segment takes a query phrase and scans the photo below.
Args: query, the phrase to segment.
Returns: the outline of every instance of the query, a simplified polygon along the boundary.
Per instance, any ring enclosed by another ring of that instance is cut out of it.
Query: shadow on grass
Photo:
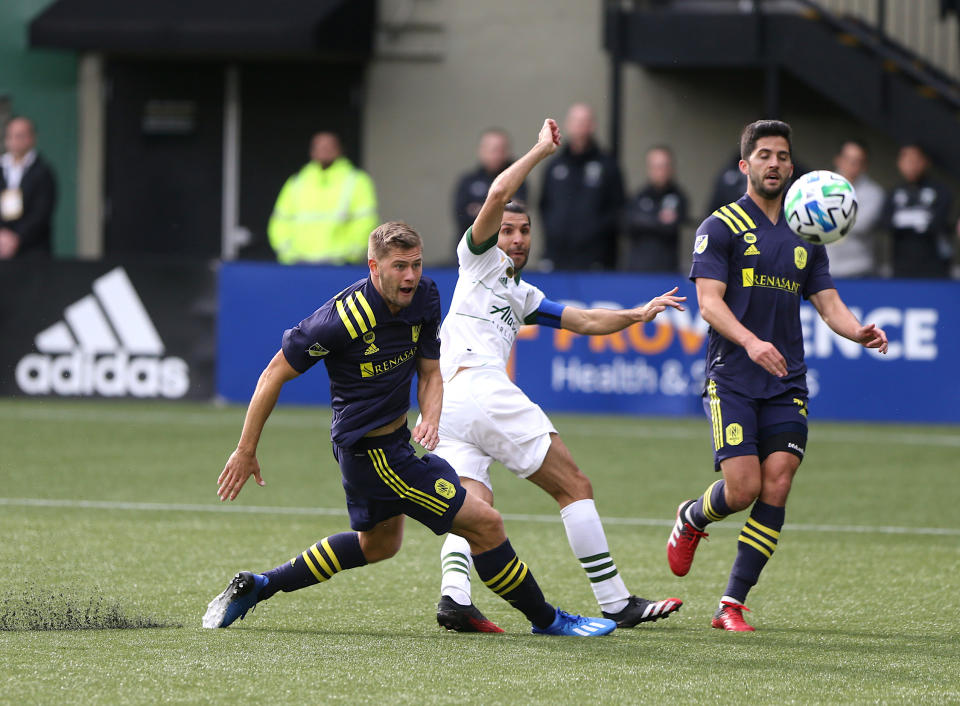
[[[149,616],[130,615],[119,602],[106,600],[103,596],[51,591],[28,586],[20,595],[8,595],[0,600],[0,631],[49,631],[135,629],[181,627],[181,624],[164,622]]]

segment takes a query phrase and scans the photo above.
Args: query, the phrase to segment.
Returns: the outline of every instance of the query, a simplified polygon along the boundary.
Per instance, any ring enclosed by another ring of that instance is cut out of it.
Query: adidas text
[[[16,380],[21,390],[30,395],[55,394],[69,396],[86,396],[90,395],[181,398],[189,391],[189,376],[187,362],[177,357],[160,358],[145,356],[130,357],[125,353],[97,356],[76,352],[71,354],[55,356],[40,354],[29,354],[20,360],[15,371]]]

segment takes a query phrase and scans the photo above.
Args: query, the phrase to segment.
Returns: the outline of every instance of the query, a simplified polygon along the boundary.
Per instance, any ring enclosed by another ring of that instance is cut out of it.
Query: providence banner
[[[209,399],[213,396],[214,332],[216,273],[207,263],[99,263],[56,261],[25,261],[0,264],[0,395],[75,397],[122,397],[164,399]]]

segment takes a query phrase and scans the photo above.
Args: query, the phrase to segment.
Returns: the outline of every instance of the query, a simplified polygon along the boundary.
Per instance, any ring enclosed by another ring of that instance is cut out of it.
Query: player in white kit
[[[438,445],[434,452],[453,465],[467,490],[493,504],[489,467],[496,459],[520,478],[528,478],[557,500],[570,545],[585,571],[604,616],[627,628],[667,616],[681,607],[680,599],[648,600],[629,593],[612,558],[594,501],[591,483],[578,467],[547,416],[506,374],[507,362],[521,324],[539,324],[587,335],[601,335],[620,331],[635,323],[650,321],[668,306],[683,310],[676,288],[640,307],[626,310],[581,309],[548,300],[540,289],[521,280],[520,272],[527,261],[531,243],[530,222],[525,205],[510,200],[534,166],[554,152],[561,141],[557,124],[548,118],[541,129],[537,144],[496,178],[475,221],[458,244],[459,276],[450,309],[441,327],[441,373],[445,384]],[[467,541],[449,533],[440,554],[443,574],[437,620],[443,628],[461,631],[499,632],[472,604],[470,586],[471,557]]]

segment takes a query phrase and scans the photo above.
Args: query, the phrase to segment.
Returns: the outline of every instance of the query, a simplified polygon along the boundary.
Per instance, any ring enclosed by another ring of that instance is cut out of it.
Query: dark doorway
[[[218,257],[221,249],[221,222],[224,76],[223,64],[131,61],[111,61],[107,68],[108,92],[106,118],[106,170],[105,251],[106,255],[140,253]]]
[[[250,231],[253,240],[239,255],[246,258],[273,258],[267,239],[267,224],[278,194],[285,181],[308,161],[309,140],[315,132],[323,130],[339,133],[346,156],[359,166],[363,166],[360,151],[363,66],[358,64],[272,62],[259,64],[242,64],[240,73],[241,132],[240,157],[239,224]]]

